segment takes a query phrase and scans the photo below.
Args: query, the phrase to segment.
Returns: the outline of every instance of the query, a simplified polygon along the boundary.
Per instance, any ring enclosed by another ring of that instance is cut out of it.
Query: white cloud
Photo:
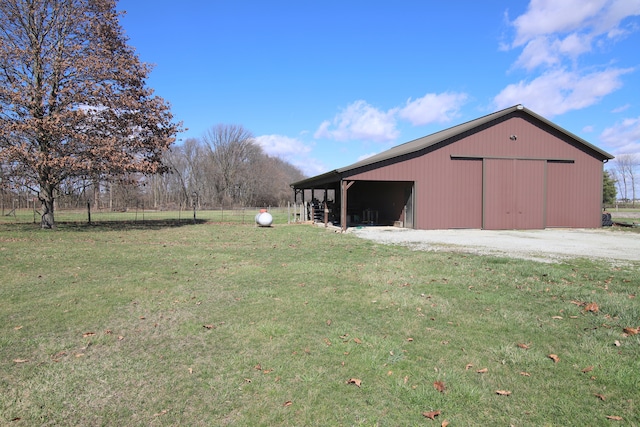
[[[422,97],[412,101],[410,97],[407,101],[405,107],[399,110],[398,116],[409,121],[412,125],[417,126],[437,122],[441,123],[450,121],[457,116],[462,106],[466,101],[468,97],[465,93],[452,93],[446,92],[441,94],[429,93]]]
[[[272,156],[280,157],[286,159],[293,157],[291,156],[303,155],[310,152],[311,148],[298,139],[280,135],[263,135],[255,138],[257,144],[261,146],[265,153]]]
[[[611,127],[604,130],[600,136],[601,141],[612,147],[615,154],[629,154],[640,153],[640,117],[635,118],[628,118],[618,123]]]
[[[357,162],[364,160],[377,154],[379,153],[377,152],[373,152],[371,153],[363,154],[357,158]]]
[[[317,139],[331,139],[339,141],[362,140],[377,142],[388,142],[396,140],[400,133],[397,127],[397,119],[403,119],[409,121],[413,126],[418,126],[437,122],[441,123],[450,121],[457,117],[462,106],[468,98],[467,94],[446,92],[441,94],[429,93],[422,97],[414,100],[409,98],[404,106],[393,108],[387,111],[379,110],[361,99],[350,104],[330,121],[326,120],[321,123],[313,137]]]
[[[391,110],[387,112],[382,111],[374,107],[362,100],[358,100],[351,104],[337,115],[334,117],[333,121],[324,121],[313,136],[318,139],[323,138],[331,139],[339,141],[358,140],[368,140],[376,142],[385,142],[394,140],[398,137],[399,133],[396,127],[395,110]]]
[[[284,160],[297,167],[307,175],[312,176],[320,173],[326,171],[326,166],[320,162],[309,157],[312,147],[297,139],[281,135],[263,135],[255,138],[256,143],[262,147],[263,151],[267,154]]]
[[[611,111],[613,113],[620,113],[625,111],[631,107],[631,104],[628,103],[626,104],[616,108]]]
[[[593,24],[592,20],[602,14],[603,10],[617,1],[607,0],[531,0],[527,11],[512,22],[517,33],[512,46],[516,47],[521,46],[541,36],[557,33],[564,33],[571,32]]]
[[[627,28],[621,27],[623,19],[640,14],[640,0],[531,0],[527,11],[512,22],[516,32],[511,48],[523,47],[523,50],[515,65],[530,70],[539,66],[554,66],[560,63],[563,58],[574,60],[579,56],[593,50],[594,40],[600,45],[615,38],[620,38],[637,29],[632,26]]]
[[[622,87],[620,76],[634,70],[630,69],[608,69],[603,71],[582,75],[578,73],[564,70],[556,70],[545,73],[529,82],[521,81],[516,84],[510,84],[494,98],[494,102],[499,110],[513,105],[521,104],[541,115],[548,117],[562,114],[568,111],[584,108],[596,103],[603,97]]]

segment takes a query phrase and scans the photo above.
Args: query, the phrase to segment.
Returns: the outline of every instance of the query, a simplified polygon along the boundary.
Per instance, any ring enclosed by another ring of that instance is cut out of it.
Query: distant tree
[[[0,5],[0,162],[8,168],[7,174],[12,178],[24,179],[37,194],[42,206],[41,227],[55,228],[54,202],[59,185],[70,177],[84,177],[93,182],[116,176],[140,173],[154,173],[162,168],[161,158],[182,126],[174,122],[168,104],[146,87],[145,81],[152,68],[140,62],[133,49],[129,46],[118,21],[120,14],[116,10],[116,0],[1,0]]]
[[[633,206],[635,205],[636,193],[636,188],[637,168],[640,163],[639,155],[633,154],[624,154],[616,156],[615,161],[615,168],[618,187],[624,200],[631,200]]]
[[[615,203],[617,194],[616,188],[615,181],[611,176],[609,172],[605,170],[603,174],[603,205],[611,205]]]
[[[207,131],[203,137],[203,142],[209,150],[209,160],[211,164],[212,181],[215,188],[219,204],[236,203],[244,204],[248,203],[253,189],[253,176],[258,162],[263,154],[261,147],[256,143],[253,134],[239,125],[230,125],[218,124]]]

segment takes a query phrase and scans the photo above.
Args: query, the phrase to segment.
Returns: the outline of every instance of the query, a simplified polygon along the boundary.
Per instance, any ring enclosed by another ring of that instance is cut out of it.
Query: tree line
[[[611,167],[609,167],[608,172],[615,185],[617,192],[617,200],[628,203],[635,207],[635,202],[638,198],[638,181],[640,165],[640,156],[637,154],[622,154],[615,157]]]
[[[290,183],[303,179],[304,175],[298,168],[279,158],[267,155],[256,142],[251,132],[238,125],[226,125],[220,124],[211,128],[199,139],[191,138],[178,145],[172,146],[163,158],[170,172],[156,178],[154,184],[159,202],[165,205],[184,205],[190,203],[196,203],[198,207],[235,206],[282,206],[294,199]]]

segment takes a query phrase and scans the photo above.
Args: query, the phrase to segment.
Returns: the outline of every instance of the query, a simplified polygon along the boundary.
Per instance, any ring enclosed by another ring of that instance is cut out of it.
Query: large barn
[[[297,200],[312,203],[320,214],[317,220],[335,223],[343,229],[357,224],[390,225],[418,229],[441,229],[462,228],[485,229],[541,229],[551,227],[592,228],[601,227],[603,165],[613,156],[522,106],[517,105],[395,147],[354,164],[291,184]]]

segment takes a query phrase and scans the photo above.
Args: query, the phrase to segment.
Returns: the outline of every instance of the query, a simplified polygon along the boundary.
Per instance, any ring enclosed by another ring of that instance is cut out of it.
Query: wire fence
[[[113,222],[146,223],[159,222],[169,222],[200,223],[204,222],[219,223],[256,224],[256,216],[264,209],[272,215],[274,224],[282,224],[302,222],[307,216],[307,208],[300,204],[290,204],[284,207],[249,207],[206,209],[183,209],[175,210],[145,209],[141,207],[133,207],[121,211],[93,210],[89,204],[85,210],[55,210],[55,219],[57,223],[94,224]],[[0,217],[0,224],[39,224],[41,220],[41,213],[36,209],[23,208],[7,210]]]

